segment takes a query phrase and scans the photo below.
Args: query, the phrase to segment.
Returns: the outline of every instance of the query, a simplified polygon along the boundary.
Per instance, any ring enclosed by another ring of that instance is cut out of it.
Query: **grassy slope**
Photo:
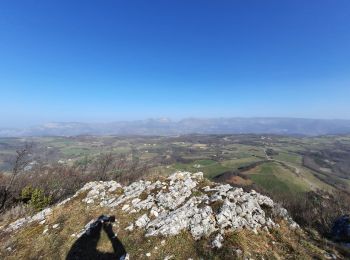
[[[240,167],[249,165],[255,162],[261,161],[261,159],[251,156],[247,156],[249,157],[239,158],[241,159],[227,160],[223,161],[222,163],[225,167],[229,167],[233,169],[237,169]]]
[[[300,179],[295,177],[292,172],[284,168],[277,163],[273,162],[269,162],[261,165],[254,169],[248,172],[250,178],[257,184],[262,187],[266,190],[270,192],[277,193],[286,193],[293,194],[303,192],[310,190],[307,184]]]
[[[302,164],[302,157],[299,155],[291,152],[287,152],[285,151],[283,152],[279,152],[279,154],[275,156],[272,157],[275,159],[281,161],[288,162],[293,164],[300,165]]]
[[[181,163],[177,163],[172,166],[173,169],[178,170],[183,170],[187,171],[194,172],[200,171],[204,173],[207,178],[211,178],[217,175],[230,169],[231,168],[226,167],[215,161],[211,160],[197,160],[192,163],[185,164]],[[196,169],[195,165],[200,165],[200,167]]]

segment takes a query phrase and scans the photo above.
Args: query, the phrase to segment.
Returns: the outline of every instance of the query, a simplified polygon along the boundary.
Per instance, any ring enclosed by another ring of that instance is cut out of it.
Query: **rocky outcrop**
[[[132,233],[134,229],[143,229],[145,236],[169,236],[176,235],[183,231],[189,231],[195,240],[213,235],[212,247],[220,248],[224,239],[224,233],[228,230],[250,229],[255,232],[262,230],[267,231],[272,228],[278,228],[275,219],[277,217],[285,219],[293,229],[299,227],[288,215],[287,211],[275,203],[270,198],[253,191],[245,192],[240,188],[235,188],[230,185],[212,183],[204,179],[202,173],[177,172],[166,179],[152,182],[140,180],[125,187],[114,181],[104,182],[89,182],[71,198],[55,206],[60,207],[77,196],[86,207],[105,207],[131,216],[130,219],[137,219],[128,223],[125,229]],[[9,225],[5,230],[13,231],[28,223],[36,221],[43,223],[46,217],[51,213],[52,209],[46,209],[33,217],[19,220]]]
[[[28,224],[35,222],[37,222],[41,224],[44,224],[46,220],[46,218],[52,214],[52,210],[51,208],[47,208],[32,216],[21,218],[10,224],[8,226],[5,230],[7,232],[15,231],[25,225]]]

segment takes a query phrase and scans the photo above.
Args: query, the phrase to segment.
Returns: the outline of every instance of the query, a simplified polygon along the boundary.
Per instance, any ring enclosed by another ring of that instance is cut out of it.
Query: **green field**
[[[270,162],[271,163],[266,163],[258,167],[253,171],[249,173],[250,178],[258,185],[262,187],[266,190],[270,192],[282,193],[289,194],[294,194],[309,191],[311,187],[308,187],[307,183],[303,182],[301,178],[296,178],[293,173],[282,167],[276,163]]]
[[[230,168],[226,167],[219,163],[215,161],[211,160],[197,160],[192,163],[188,164],[177,163],[171,166],[176,170],[181,170],[193,172],[197,172],[200,171],[204,173],[204,175],[208,178],[212,178],[219,174],[220,174],[226,171],[230,170]]]
[[[141,162],[148,165],[153,174],[167,175],[176,170],[183,170],[193,172],[202,171],[210,180],[223,173],[240,174],[261,188],[271,192],[294,194],[311,190],[324,190],[331,191],[338,188],[350,190],[350,164],[346,159],[338,158],[338,154],[350,159],[350,136],[297,137],[277,136],[241,135],[189,135],[175,137],[123,137],[101,136],[59,137],[12,138],[0,138],[0,170],[7,171],[11,169],[11,158],[17,149],[27,142],[34,144],[33,161],[39,161],[47,164],[67,162],[71,165],[81,160],[87,156],[92,160],[104,153],[111,153],[116,156],[125,155],[128,159],[137,158]],[[272,150],[274,155],[267,157],[265,153],[267,149]],[[323,167],[329,168],[329,173],[322,172]],[[306,157],[308,164],[303,164]],[[255,166],[256,162],[262,165]],[[340,166],[336,165],[339,160]]]

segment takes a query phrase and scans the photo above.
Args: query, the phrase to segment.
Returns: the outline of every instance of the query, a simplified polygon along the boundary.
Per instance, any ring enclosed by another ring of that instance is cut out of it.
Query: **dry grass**
[[[27,216],[32,213],[32,210],[28,205],[24,204],[17,204],[8,210],[4,213],[0,215],[0,226],[5,226],[10,223],[20,218]]]

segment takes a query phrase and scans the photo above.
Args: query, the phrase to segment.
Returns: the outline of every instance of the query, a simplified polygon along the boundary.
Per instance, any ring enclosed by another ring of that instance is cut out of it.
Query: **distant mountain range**
[[[107,123],[93,123],[63,122],[49,123],[25,129],[0,129],[0,137],[7,137],[42,136],[65,136],[88,135],[175,135],[196,133],[200,134],[270,134],[293,135],[305,135],[310,136],[332,134],[350,134],[350,120],[303,119],[295,118],[214,118],[210,119],[188,118],[178,121],[174,121],[167,119],[153,119],[133,121],[123,121]]]

